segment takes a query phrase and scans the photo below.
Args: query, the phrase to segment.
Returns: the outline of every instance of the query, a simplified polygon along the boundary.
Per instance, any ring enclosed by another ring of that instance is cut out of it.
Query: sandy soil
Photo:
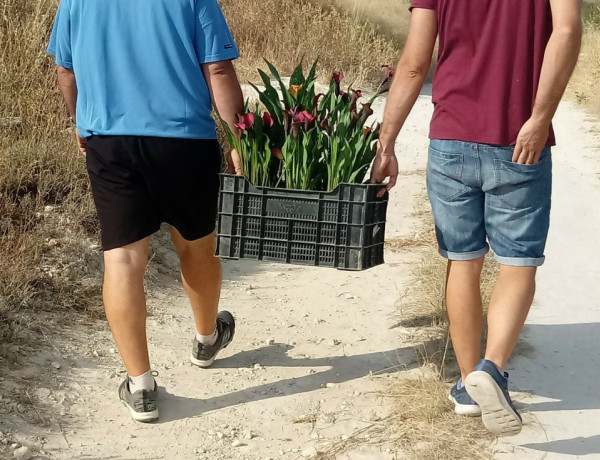
[[[222,307],[235,313],[238,325],[236,340],[209,371],[190,366],[188,359],[193,333],[190,310],[177,277],[177,262],[163,232],[154,239],[154,256],[149,273],[149,309],[148,332],[154,369],[159,372],[161,421],[151,425],[135,424],[118,401],[116,390],[124,374],[106,325],[101,321],[83,330],[79,326],[47,339],[46,351],[20,350],[24,367],[0,379],[0,441],[28,446],[49,459],[297,459],[314,457],[317,451],[346,440],[365,426],[376,424],[391,411],[390,401],[382,396],[389,384],[417,366],[417,354],[397,327],[397,303],[411,281],[409,271],[420,255],[414,252],[388,253],[386,265],[360,273],[242,261],[225,262]],[[557,116],[559,146],[555,156],[556,182],[552,232],[546,266],[540,270],[539,292],[518,352],[509,365],[520,406],[525,412],[526,426],[520,436],[492,444],[498,458],[600,458],[600,392],[600,364],[597,342],[600,331],[600,268],[592,241],[600,231],[600,168],[597,129],[576,106],[565,103]],[[422,95],[400,138],[398,150],[403,174],[391,198],[387,238],[407,237],[419,232],[421,223],[411,214],[424,188],[426,134],[431,112],[430,96]],[[384,442],[372,447],[354,447],[339,459],[397,459],[406,457]],[[35,409],[19,408],[19,401],[10,399],[12,385],[37,379],[42,373],[53,389],[39,389],[28,395]]]

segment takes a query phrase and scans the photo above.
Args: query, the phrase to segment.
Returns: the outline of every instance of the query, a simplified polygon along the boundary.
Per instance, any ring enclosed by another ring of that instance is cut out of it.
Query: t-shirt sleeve
[[[417,8],[435,10],[435,0],[412,0],[410,8],[410,12],[411,11],[415,8]]]
[[[47,50],[49,54],[55,57],[56,64],[67,69],[73,69],[71,41],[71,21],[68,0],[62,0],[59,5],[49,43]]]
[[[219,5],[216,0],[196,0],[196,38],[195,43],[197,56],[200,64],[236,59],[241,57],[223,13]]]

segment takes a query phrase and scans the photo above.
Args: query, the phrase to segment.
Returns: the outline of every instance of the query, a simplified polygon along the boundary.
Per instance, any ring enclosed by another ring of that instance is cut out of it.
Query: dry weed
[[[256,67],[264,68],[263,57],[277,65],[283,75],[289,75],[297,64],[303,60],[308,64],[319,58],[320,66],[320,76],[324,79],[329,79],[332,71],[337,70],[344,72],[347,81],[366,86],[381,77],[381,64],[394,64],[400,56],[399,47],[379,32],[377,26],[339,10],[328,8],[308,0],[256,0],[243,2],[239,0],[223,0],[222,4],[232,30],[243,56],[236,64],[243,80],[257,82],[258,78]]]
[[[600,2],[592,2],[590,1],[585,3],[584,12],[584,26],[585,28],[581,52],[578,64],[573,77],[569,86],[568,93],[573,99],[587,107],[595,114],[600,114]]]

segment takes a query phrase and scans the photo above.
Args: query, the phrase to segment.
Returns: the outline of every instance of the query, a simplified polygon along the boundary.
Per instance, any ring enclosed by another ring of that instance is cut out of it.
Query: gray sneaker
[[[156,382],[155,383],[155,389],[150,391],[146,390],[139,390],[132,394],[129,388],[129,375],[122,383],[119,388],[119,397],[122,403],[129,409],[132,419],[139,422],[151,422],[157,420],[159,416],[157,405],[158,394]]]
[[[218,353],[232,342],[235,332],[235,320],[231,313],[226,311],[218,312],[217,319],[217,327],[218,337],[215,345],[207,345],[200,343],[194,336],[192,353],[190,359],[193,364],[203,368],[207,368],[211,366],[216,358]]]

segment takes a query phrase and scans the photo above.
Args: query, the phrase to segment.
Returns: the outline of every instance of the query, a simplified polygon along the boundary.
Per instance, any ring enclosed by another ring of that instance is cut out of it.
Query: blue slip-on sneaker
[[[476,366],[475,370],[466,377],[465,386],[469,395],[480,407],[482,414],[482,420],[486,428],[492,433],[498,436],[510,436],[518,434],[522,428],[522,419],[513,404],[508,391],[508,372],[502,375],[494,363],[484,359]]]
[[[460,383],[462,379],[459,379],[459,382],[452,387],[449,396],[450,401],[454,403],[454,410],[457,415],[468,416],[474,417],[481,416],[481,409],[473,399],[468,394],[465,386]],[[459,383],[461,385],[459,390]]]

